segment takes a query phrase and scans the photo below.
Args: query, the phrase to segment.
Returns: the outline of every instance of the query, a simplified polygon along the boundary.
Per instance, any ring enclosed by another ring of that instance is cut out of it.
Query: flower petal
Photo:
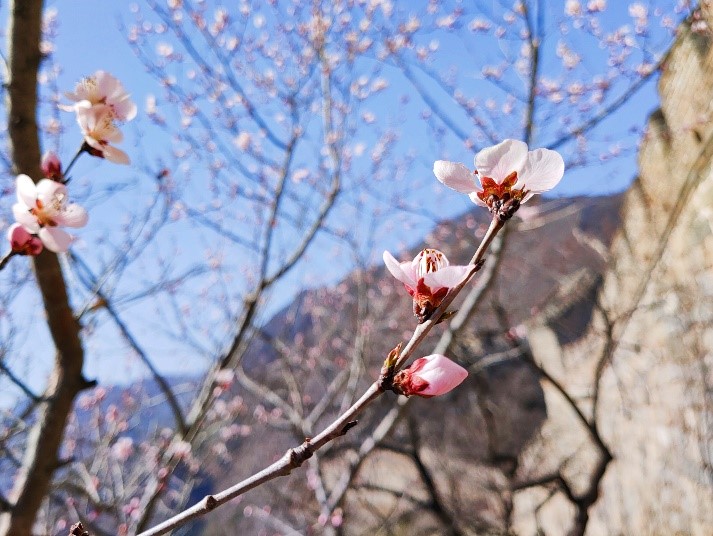
[[[55,219],[57,224],[65,226],[77,228],[85,226],[88,220],[88,215],[86,210],[78,204],[73,203],[66,206],[58,215]]]
[[[384,251],[383,258],[385,264],[390,273],[399,281],[408,286],[415,289],[417,283],[414,278],[410,273],[411,262],[409,261],[400,264],[388,251]]]
[[[446,186],[459,192],[469,194],[478,188],[474,179],[474,174],[464,164],[440,160],[434,163],[433,171],[437,179]]]
[[[48,179],[42,179],[37,184],[37,198],[42,204],[42,209],[44,213],[55,215],[58,211],[57,206],[62,204],[67,195],[65,186],[58,182]]]
[[[564,170],[564,162],[561,156],[558,152],[544,148],[530,151],[519,175],[515,188],[524,188],[533,193],[541,193],[549,190],[553,188],[559,183],[563,176]]]
[[[44,227],[39,230],[38,235],[47,249],[56,253],[67,251],[73,240],[73,237],[63,230],[56,227]]]
[[[472,265],[466,266],[455,266],[451,265],[440,269],[434,272],[429,273],[424,276],[424,283],[430,288],[435,291],[441,288],[446,288],[450,289],[455,287],[462,282],[468,273],[473,267]]]
[[[102,148],[103,155],[105,159],[115,163],[120,164],[126,165],[130,164],[130,160],[127,154],[123,151],[111,145],[107,145]]]
[[[502,142],[494,146],[486,148],[477,153],[475,157],[475,165],[479,175],[482,177],[490,177],[499,184],[511,173],[515,170],[519,172],[527,157],[527,144],[521,141],[512,139],[507,139]]]
[[[31,233],[36,233],[40,227],[36,217],[30,213],[27,207],[22,203],[15,203],[12,208],[15,221],[20,224]]]
[[[37,192],[36,186],[33,180],[27,175],[21,174],[16,177],[16,192],[18,201],[23,204],[28,208],[33,208],[36,206]]]
[[[471,201],[477,205],[487,208],[487,204],[480,199],[477,195],[479,193],[483,190],[479,188],[479,189],[469,194],[469,197]]]
[[[426,397],[437,396],[447,393],[460,384],[468,375],[467,370],[443,355],[438,354],[434,354],[421,359],[424,359],[425,363],[412,375],[428,384],[426,388],[415,394]]]
[[[127,97],[115,103],[113,107],[117,118],[121,121],[129,121],[135,118],[137,114],[137,108],[136,104],[132,101]]]
[[[59,182],[44,178],[37,183],[37,198],[44,202],[46,201],[50,201],[59,195],[66,195],[66,186]]]

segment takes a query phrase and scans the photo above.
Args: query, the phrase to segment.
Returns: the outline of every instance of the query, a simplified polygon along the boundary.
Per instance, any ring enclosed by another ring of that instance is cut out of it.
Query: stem
[[[86,151],[87,146],[86,142],[82,142],[82,143],[65,170],[64,170],[63,174],[68,175],[73,166],[78,159],[80,155]],[[64,181],[65,184],[69,182],[70,179],[66,178]]]
[[[11,258],[17,254],[18,252],[12,250],[6,254],[1,260],[0,258],[0,270],[4,269],[5,266]]]
[[[335,439],[344,435],[357,424],[355,418],[370,404],[385,392],[385,372],[371,385],[358,401],[342,414],[314,438],[307,439],[298,447],[289,449],[278,461],[250,477],[219,493],[205,496],[201,501],[154,527],[138,534],[137,536],[156,536],[170,532],[192,519],[199,517],[246,492],[278,477],[290,474],[292,470],[300,466],[322,447]],[[410,341],[402,351],[392,372],[399,369],[414,352],[445,312],[454,299],[477,271],[487,249],[504,224],[496,215],[480,245],[472,258],[473,265],[465,279],[457,286],[451,290],[429,320],[417,326]]]
[[[394,371],[400,370],[416,349],[425,338],[433,326],[438,323],[441,318],[455,298],[480,268],[485,253],[499,231],[503,228],[504,224],[497,216],[494,216],[486,233],[470,262],[472,267],[463,281],[449,292],[429,320],[419,325],[414,332],[410,340],[402,350],[395,364]]]

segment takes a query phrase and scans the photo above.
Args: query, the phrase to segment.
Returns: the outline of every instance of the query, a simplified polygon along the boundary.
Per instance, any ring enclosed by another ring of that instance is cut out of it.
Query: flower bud
[[[43,245],[40,239],[26,230],[22,225],[16,223],[9,227],[7,236],[13,251],[19,254],[35,256],[42,252]]]
[[[428,398],[441,395],[450,391],[460,384],[468,375],[467,370],[441,354],[433,354],[416,360],[410,367],[399,372],[394,378],[393,385],[395,391],[406,396],[414,395]]]
[[[48,150],[42,158],[41,169],[44,177],[55,181],[62,182],[64,180],[60,158],[53,152]]]

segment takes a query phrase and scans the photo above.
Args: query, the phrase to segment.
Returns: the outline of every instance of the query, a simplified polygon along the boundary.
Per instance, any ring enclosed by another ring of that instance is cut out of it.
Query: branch
[[[330,189],[312,226],[303,234],[301,242],[283,265],[271,276],[267,275],[272,240],[281,200],[290,165],[298,138],[298,131],[293,128],[291,141],[286,145],[281,174],[274,194],[272,210],[267,223],[263,245],[261,252],[260,278],[253,293],[244,301],[243,313],[238,323],[235,336],[228,351],[222,356],[208,374],[188,414],[186,431],[183,435],[183,439],[190,442],[196,437],[201,426],[203,417],[212,403],[214,378],[217,371],[224,368],[236,368],[242,354],[241,350],[257,310],[262,293],[286,275],[303,255],[334,206],[340,187],[341,160],[334,141],[330,141],[332,129],[331,109],[332,107],[329,75],[325,72],[322,77],[324,136],[333,162],[334,172]],[[156,490],[137,525],[139,530],[143,530],[149,519],[156,501],[163,488]]]
[[[8,512],[11,510],[12,506],[11,504],[4,496],[0,495],[0,512]]]
[[[57,458],[67,420],[77,393],[93,384],[82,377],[84,354],[79,335],[79,327],[69,303],[65,282],[57,256],[45,250],[33,260],[37,282],[41,293],[50,332],[56,351],[53,369],[35,423],[26,443],[23,462],[14,482],[9,498],[14,506],[11,512],[0,514],[0,536],[27,536],[31,534],[37,512],[48,491],[50,482],[58,462]],[[7,84],[7,103],[8,131],[13,159],[13,171],[37,178],[41,177],[38,131],[36,120],[38,71],[41,58],[39,47],[41,32],[42,0],[15,0],[10,3],[8,20],[9,52],[9,66]]]
[[[316,437],[312,440],[307,439],[300,446],[288,450],[278,461],[247,479],[217,494],[205,496],[199,503],[151,529],[141,533],[137,536],[152,536],[164,534],[181,526],[190,520],[203,515],[208,512],[250,490],[278,477],[288,475],[312,456],[314,452],[330,441],[347,433],[357,422],[352,419],[359,415],[364,408],[383,393],[378,382],[375,382],[353,406]]]
[[[43,401],[41,397],[37,395],[21,380],[9,369],[1,359],[0,362],[0,369],[10,380],[13,383],[24,392],[26,396],[30,398],[34,402],[38,402]]]
[[[4,268],[7,264],[11,258],[17,254],[18,253],[12,250],[5,255],[0,259],[0,270],[4,269]]]
[[[147,531],[142,532],[137,536],[155,536],[166,533],[181,526],[190,520],[201,516],[256,487],[282,476],[286,476],[299,467],[317,451],[333,440],[344,435],[357,424],[356,417],[370,404],[384,393],[386,377],[383,371],[381,377],[371,385],[358,401],[314,438],[308,438],[299,446],[288,450],[278,461],[247,479],[217,494],[209,495],[193,506]],[[486,250],[503,226],[503,222],[494,216],[491,225],[471,261],[473,266],[464,281],[449,292],[430,319],[417,326],[409,342],[402,350],[396,361],[395,370],[399,370],[411,356],[430,331],[441,319],[454,299],[478,270]],[[379,426],[375,432],[388,433],[392,427]],[[376,444],[367,440],[362,444],[362,448],[371,449]],[[334,505],[330,497],[328,506]],[[403,406],[399,398],[397,404]]]
[[[490,265],[499,265],[503,253],[507,231],[500,234],[493,228],[496,224],[492,222],[490,227],[471,262],[481,261],[488,246],[492,243],[492,262],[487,263],[476,285],[466,298],[455,317],[449,324],[436,346],[434,352],[446,354],[452,344],[458,331],[465,325],[463,318],[471,315],[479,305],[482,298],[494,280],[496,272]],[[400,398],[397,403],[387,414],[368,438],[362,442],[356,457],[343,472],[341,478],[335,485],[330,496],[330,504],[333,509],[340,504],[362,464],[375,447],[381,443],[391,432],[404,413],[410,401],[406,398]],[[453,290],[446,298],[455,293],[459,288]],[[452,323],[456,323],[457,329],[453,329]],[[438,311],[433,315],[438,317]]]
[[[537,100],[537,94],[536,89],[540,58],[540,46],[542,38],[542,23],[541,18],[543,15],[542,5],[538,2],[537,11],[538,23],[535,29],[531,19],[531,14],[527,2],[522,2],[523,13],[528,31],[528,42],[531,52],[531,57],[529,78],[528,85],[528,102],[526,112],[524,139],[526,143],[530,144],[532,140],[532,136]]]
[[[458,529],[458,525],[452,514],[444,506],[434,480],[420,455],[420,438],[417,425],[413,419],[408,419],[408,426],[412,444],[410,455],[416,465],[419,475],[431,498],[430,506],[434,513],[449,529],[450,536],[461,536],[463,533]]]
[[[186,429],[186,424],[179,403],[166,379],[160,374],[149,357],[133,336],[107,296],[100,288],[100,286],[94,277],[91,271],[82,258],[75,254],[70,252],[70,258],[81,266],[84,271],[89,275],[92,280],[87,282],[86,287],[91,290],[119,329],[122,335],[147,368],[165,396],[174,416],[175,422],[181,433],[185,433]]]
[[[635,93],[653,76],[658,72],[668,60],[672,49],[671,47],[668,52],[658,61],[648,74],[642,76],[634,83],[618,98],[594,116],[580,125],[572,129],[564,135],[552,142],[546,145],[546,147],[553,150],[558,148],[573,138],[586,133],[594,128],[628,102]]]

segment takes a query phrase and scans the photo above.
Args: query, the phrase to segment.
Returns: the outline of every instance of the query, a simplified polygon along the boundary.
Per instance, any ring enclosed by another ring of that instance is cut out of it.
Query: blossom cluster
[[[489,209],[495,219],[501,223],[513,216],[520,206],[535,195],[548,191],[558,184],[564,173],[564,162],[560,154],[555,151],[543,148],[530,151],[524,142],[508,139],[496,145],[482,150],[474,157],[476,170],[472,172],[463,164],[446,161],[435,161],[434,172],[437,179],[445,185],[459,192],[467,194],[475,204]],[[420,324],[429,320],[441,305],[445,297],[477,271],[479,265],[456,266],[451,264],[441,251],[434,249],[423,249],[412,261],[398,262],[387,250],[383,254],[383,260],[389,272],[402,283],[413,300],[414,313]],[[434,354],[417,360],[409,367],[395,374],[392,382],[394,391],[407,396],[415,395],[423,397],[438,396],[451,390],[462,382],[468,374],[464,368],[442,355]],[[477,175],[479,184],[474,180]]]
[[[88,212],[78,204],[69,202],[66,174],[69,170],[63,171],[61,161],[56,154],[49,152],[43,158],[41,168],[44,178],[36,182],[26,174],[20,174],[16,179],[16,189],[17,201],[12,208],[15,223],[8,229],[7,237],[11,247],[11,254],[38,255],[45,248],[54,252],[66,252],[74,238],[60,227],[84,227],[88,220]],[[122,141],[123,136],[117,125],[118,121],[129,121],[135,117],[137,109],[120,82],[110,74],[103,71],[98,71],[93,75],[84,79],[76,87],[74,91],[65,94],[74,104],[60,106],[63,110],[74,111],[83,136],[83,141],[78,155],[83,152],[121,164],[129,164],[127,154],[110,144]]]
[[[122,142],[124,136],[115,122],[129,121],[137,115],[137,107],[119,81],[110,74],[104,71],[98,71],[93,75],[83,79],[77,85],[74,92],[68,92],[64,95],[75,103],[71,105],[61,105],[63,110],[76,112],[77,121],[84,136],[84,140],[87,146],[86,150],[91,154],[119,164],[129,164],[129,159],[125,152],[110,144]]]

